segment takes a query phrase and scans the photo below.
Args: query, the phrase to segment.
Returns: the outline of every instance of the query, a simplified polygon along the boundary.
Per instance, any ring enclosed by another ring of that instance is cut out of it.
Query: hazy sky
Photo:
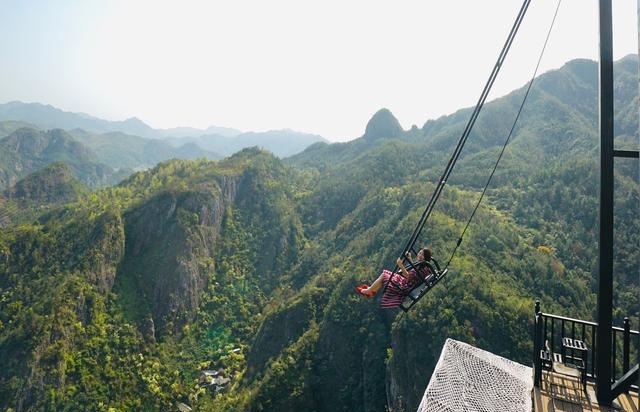
[[[388,107],[406,129],[476,103],[520,7],[520,0],[328,0],[316,1],[294,0],[163,1],[121,0],[0,0],[0,104],[15,100],[46,103],[67,111],[83,112],[112,121],[136,116],[154,128],[225,126],[251,132],[287,128],[321,135],[332,141],[345,141],[361,136],[368,120],[379,108]],[[596,60],[598,52],[597,0],[563,0],[540,73],[561,67],[568,60],[580,57]],[[490,98],[497,97],[523,85],[530,79],[558,0],[533,0]],[[614,0],[614,59],[638,51],[637,0]]]

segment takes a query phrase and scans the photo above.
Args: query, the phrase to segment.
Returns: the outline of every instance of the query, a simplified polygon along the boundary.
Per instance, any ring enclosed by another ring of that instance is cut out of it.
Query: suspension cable
[[[487,97],[504,61],[522,21],[527,10],[531,0],[524,0],[506,41],[478,101],[472,114],[459,140],[452,156],[449,160],[443,173],[430,200],[410,238],[403,250],[400,256],[406,261],[407,259],[406,254],[414,248],[415,244],[441,193],[456,163]]]
[[[533,84],[552,31],[562,0],[559,0],[551,23],[549,28],[534,71],[523,98],[516,116],[503,146],[491,173],[486,183],[465,227],[462,232],[450,257],[445,266],[447,268],[457,251],[468,228],[480,205],[496,171],[499,163],[511,138],[518,120],[521,114],[530,91]]]

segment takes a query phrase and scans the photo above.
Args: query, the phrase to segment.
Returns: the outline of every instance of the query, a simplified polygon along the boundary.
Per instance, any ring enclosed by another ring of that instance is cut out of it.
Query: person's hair
[[[432,256],[432,252],[430,248],[425,248],[421,249],[423,253],[424,259],[426,261],[427,261],[431,260]]]

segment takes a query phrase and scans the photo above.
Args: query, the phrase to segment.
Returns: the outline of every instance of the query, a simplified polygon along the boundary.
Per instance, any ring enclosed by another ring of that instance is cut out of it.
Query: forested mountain
[[[69,132],[74,138],[91,149],[102,162],[117,170],[121,169],[140,170],[151,168],[159,163],[173,158],[189,160],[200,158],[207,158],[213,160],[222,159],[222,155],[210,151],[204,150],[199,146],[184,142],[180,145],[174,146],[163,140],[149,139],[117,132],[98,134],[89,133],[81,129],[74,129]]]
[[[50,164],[46,167],[31,174],[20,180],[13,186],[4,191],[4,196],[8,199],[27,201],[37,204],[64,203],[74,201],[81,196],[88,193],[89,189],[73,176],[73,172],[66,163],[59,162],[55,162]]]
[[[0,227],[4,227],[30,221],[47,210],[65,203],[71,202],[89,193],[90,189],[76,178],[73,171],[66,163],[54,162],[44,168],[32,173],[19,181],[13,186],[6,189],[0,193]]]
[[[116,183],[129,173],[125,171],[116,172],[108,166],[99,162],[95,154],[85,146],[75,140],[67,133],[60,129],[45,131],[29,128],[19,128],[0,140],[0,190],[13,185],[20,179],[31,173],[39,170],[53,162],[62,162],[67,163],[76,176],[87,185],[93,187],[98,187]]]
[[[181,402],[198,411],[358,411],[415,410],[447,337],[461,340],[525,364],[531,364],[533,304],[539,298],[545,311],[586,319],[594,319],[598,197],[597,98],[596,62],[574,60],[559,70],[540,75],[488,193],[452,259],[447,276],[407,316],[378,309],[377,302],[355,294],[354,285],[373,280],[382,267],[392,264],[418,221],[469,114],[469,108],[407,131],[402,130],[391,112],[384,109],[374,115],[361,138],[341,144],[318,143],[286,161],[253,147],[223,160],[167,161],[152,169],[135,173],[118,185],[89,193],[78,191],[68,202],[54,203],[29,220],[9,225],[0,232],[0,408],[4,410],[176,410]],[[442,265],[449,260],[508,132],[524,90],[487,103],[466,148],[419,241],[431,247]],[[625,315],[638,325],[638,269],[640,240],[638,162],[616,162],[616,323]],[[617,113],[616,144],[637,150],[638,123],[637,57],[631,56],[616,63]],[[20,187],[46,188],[40,176],[27,178]]]
[[[32,128],[36,129],[38,128],[26,122],[18,121],[13,121],[10,120],[6,121],[0,121],[0,139],[5,137],[17,130],[23,128]]]

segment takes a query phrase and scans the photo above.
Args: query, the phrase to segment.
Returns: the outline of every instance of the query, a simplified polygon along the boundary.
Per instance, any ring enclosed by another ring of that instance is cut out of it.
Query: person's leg
[[[375,293],[380,289],[383,284],[385,280],[385,272],[387,271],[383,271],[380,275],[374,282],[372,285],[367,288],[363,289],[364,294],[365,293]]]
[[[384,275],[382,273],[374,282],[368,289],[367,287],[367,292],[370,291],[376,292],[379,290],[383,283],[383,279]]]

